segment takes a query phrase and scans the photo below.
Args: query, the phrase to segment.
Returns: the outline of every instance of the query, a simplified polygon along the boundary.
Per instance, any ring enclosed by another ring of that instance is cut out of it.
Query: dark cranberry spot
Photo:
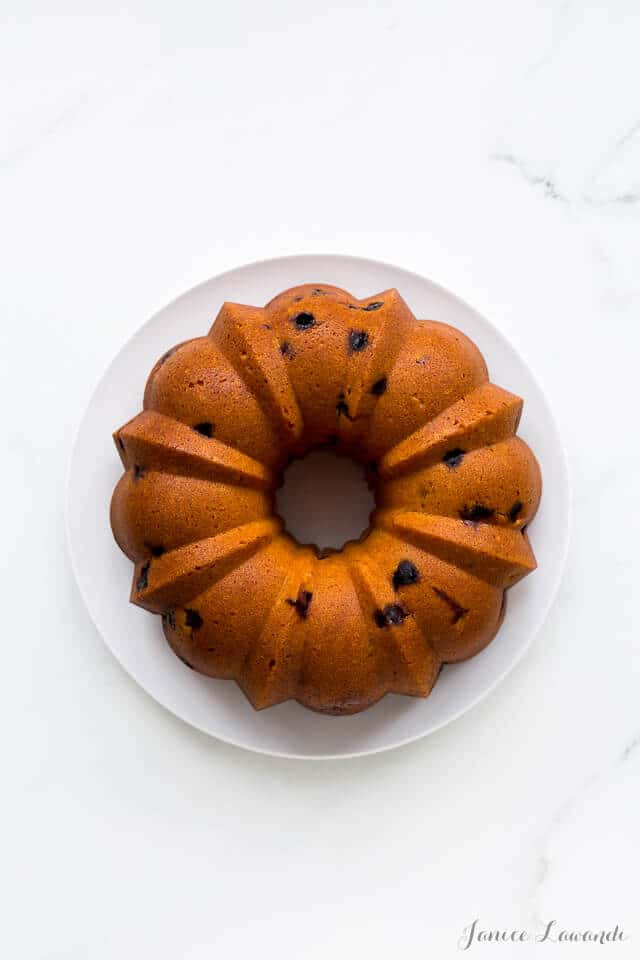
[[[460,448],[454,448],[448,451],[444,454],[443,461],[449,469],[453,469],[459,466],[466,451]]]
[[[422,366],[426,366],[429,361],[429,357],[428,356],[424,356],[418,359],[417,358],[416,363]]]
[[[196,610],[189,608],[185,608],[185,625],[193,630],[199,629],[203,624],[203,620],[200,614]]]
[[[460,512],[460,516],[464,521],[477,522],[489,519],[493,517],[495,512],[493,509],[481,504],[476,503],[470,506],[465,506]]]
[[[520,500],[516,500],[512,506],[508,513],[508,517],[510,522],[514,523],[517,519],[523,508],[523,504]]]
[[[270,670],[272,670],[276,665],[276,660],[272,658],[272,659],[269,660],[269,664],[268,665]]]
[[[162,556],[165,552],[165,548],[161,545],[150,545],[150,551],[153,557],[158,557]]]
[[[296,599],[287,598],[286,602],[295,608],[297,613],[301,619],[306,619],[311,601],[313,596],[312,592],[300,588]]]
[[[387,604],[382,610],[377,609],[374,613],[374,618],[378,627],[382,628],[389,626],[401,625],[409,613],[402,604]]]
[[[376,310],[383,306],[383,301],[376,301],[371,303],[370,303],[362,308],[363,310],[368,312]]]
[[[175,630],[176,626],[175,610],[171,609],[167,613],[162,615],[163,621],[173,630]]]
[[[349,411],[348,404],[341,398],[336,405],[336,409],[338,416],[344,415],[349,421],[353,419]]]
[[[351,352],[358,352],[366,348],[370,339],[366,331],[351,330],[348,337],[349,348]]]
[[[314,315],[308,312],[301,312],[293,318],[295,324],[297,328],[302,330],[311,328],[315,323],[315,319]]]
[[[444,591],[438,588],[432,587],[437,596],[441,599],[448,605],[452,612],[452,618],[451,623],[452,625],[458,622],[465,614],[469,612],[468,609],[462,606],[453,598]]]
[[[136,582],[136,589],[139,591],[146,589],[148,585],[148,575],[150,564],[148,561],[147,563],[143,565],[140,571],[140,574]]]
[[[280,351],[283,356],[289,356],[289,357],[293,355],[293,350],[290,343],[287,341],[283,341],[280,345]]]
[[[420,580],[420,575],[416,566],[410,560],[401,560],[392,576],[393,587],[397,591],[400,587],[415,584]]]
[[[321,288],[314,288],[312,291],[312,295],[318,295],[316,296],[327,295],[329,291],[326,291]]]
[[[376,460],[374,460],[369,462],[369,469],[372,473],[377,475],[378,471],[378,464]]]
[[[209,438],[213,437],[214,428],[213,424],[210,422],[201,422],[194,425],[194,430],[206,437]]]
[[[134,466],[134,470],[133,474],[134,480],[139,480],[144,476],[145,472],[144,468],[136,463]]]
[[[354,310],[359,310],[360,308],[359,306],[355,304],[347,303],[346,305],[349,309]]]
[[[370,391],[372,395],[380,396],[384,394],[387,388],[387,377],[382,377],[373,384]]]

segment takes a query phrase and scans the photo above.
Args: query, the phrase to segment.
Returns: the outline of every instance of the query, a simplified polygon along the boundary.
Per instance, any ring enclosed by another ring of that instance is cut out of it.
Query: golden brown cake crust
[[[505,590],[536,567],[525,528],[537,511],[541,490],[540,470],[532,451],[516,434],[523,401],[489,382],[485,361],[473,343],[460,331],[432,320],[417,321],[396,289],[360,300],[330,284],[305,284],[282,292],[263,308],[224,303],[208,335],[177,345],[156,362],[146,385],[143,411],[113,435],[125,469],[112,498],[111,521],[116,542],[135,564],[131,601],[162,617],[165,636],[179,658],[204,675],[234,679],[257,710],[294,698],[312,710],[339,715],[362,711],[389,692],[425,697],[435,684],[441,664],[470,658],[492,641],[503,617]],[[293,541],[274,512],[274,491],[289,460],[325,443],[363,463],[377,499],[368,535],[327,556]]]

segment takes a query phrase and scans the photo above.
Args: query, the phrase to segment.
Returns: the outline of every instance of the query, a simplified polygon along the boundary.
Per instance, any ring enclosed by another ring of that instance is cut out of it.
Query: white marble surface
[[[2,954],[13,958],[201,960],[224,957],[458,956],[461,931],[477,917],[482,927],[538,932],[552,919],[571,930],[623,927],[627,940],[604,944],[474,944],[467,953],[513,958],[551,947],[558,955],[636,957],[640,948],[639,868],[640,728],[638,613],[638,447],[636,431],[640,297],[640,9],[637,3],[420,2],[324,4],[317,2],[62,4],[11,0],[0,5],[0,235],[4,410],[3,726]],[[64,544],[63,497],[70,441],[96,379],[122,341],[156,308],[200,279],[252,258],[313,251],[361,254],[400,263],[448,286],[490,317],[522,351],[545,387],[567,440],[576,503],[569,566],[558,600],[530,654],[483,705],[428,739],[386,755],[342,763],[298,763],[252,756],[199,735],[164,712],[123,674],[91,626],[71,577]]]

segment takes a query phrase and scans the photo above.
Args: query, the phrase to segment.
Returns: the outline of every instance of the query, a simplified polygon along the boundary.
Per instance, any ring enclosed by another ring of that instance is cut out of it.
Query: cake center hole
[[[348,540],[357,539],[366,529],[375,504],[373,493],[367,485],[362,467],[347,457],[340,457],[327,450],[314,450],[301,460],[294,461],[285,472],[283,485],[276,493],[276,509],[285,522],[287,531],[302,544],[314,544],[321,549],[328,548],[340,549]]]

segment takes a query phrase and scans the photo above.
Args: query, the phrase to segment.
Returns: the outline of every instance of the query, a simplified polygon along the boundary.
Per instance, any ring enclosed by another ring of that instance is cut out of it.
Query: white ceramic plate
[[[98,385],[79,428],[70,465],[67,513],[68,540],[76,578],[92,619],[121,666],[160,704],[197,728],[231,744],[265,754],[299,758],[351,757],[390,749],[426,735],[461,715],[485,696],[520,659],[543,622],[559,584],[567,550],[570,502],[566,461],[562,443],[547,402],[527,366],[500,333],[472,308],[429,280],[388,264],[343,256],[299,256],[257,262],[212,278],[181,296],[150,319],[119,352]],[[544,489],[541,507],[529,530],[539,569],[509,591],[506,619],[494,641],[479,655],[464,663],[445,667],[429,699],[423,700],[390,695],[362,714],[346,717],[324,717],[290,702],[256,714],[234,683],[204,678],[186,667],[168,650],[159,619],[128,603],[133,567],[113,541],[109,523],[109,500],[122,469],[111,438],[112,431],[139,412],[145,380],[157,358],[174,343],[206,333],[223,300],[262,305],[282,289],[305,282],[322,282],[344,287],[360,298],[396,286],[416,315],[450,323],[468,334],[484,354],[493,381],[525,398],[520,434],[532,447],[541,465]]]

